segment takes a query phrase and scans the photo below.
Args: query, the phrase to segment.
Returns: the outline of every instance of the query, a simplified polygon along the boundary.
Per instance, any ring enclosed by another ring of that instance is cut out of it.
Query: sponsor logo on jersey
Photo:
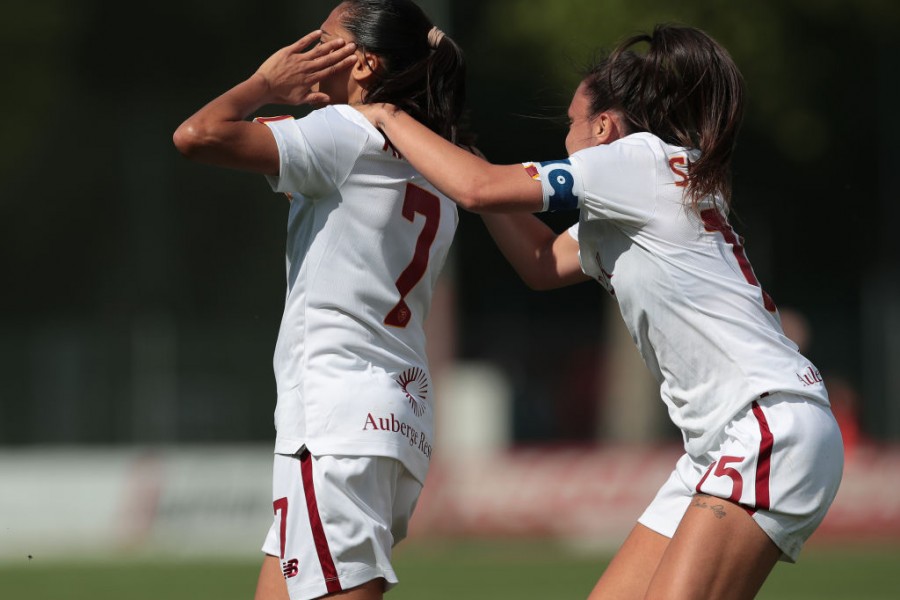
[[[427,397],[428,389],[428,381],[425,373],[421,368],[415,367],[406,370],[398,376],[395,380],[401,388],[406,396],[413,412],[417,417],[421,417],[425,413],[426,407],[425,401]]]
[[[811,366],[805,370],[797,374],[798,379],[800,380],[805,387],[823,382],[820,372]]]
[[[425,434],[406,422],[396,418],[395,414],[391,412],[389,417],[377,417],[370,412],[366,416],[362,431],[384,431],[399,435],[407,439],[410,446],[414,446],[428,458],[431,459],[432,449],[432,445],[429,443]]]

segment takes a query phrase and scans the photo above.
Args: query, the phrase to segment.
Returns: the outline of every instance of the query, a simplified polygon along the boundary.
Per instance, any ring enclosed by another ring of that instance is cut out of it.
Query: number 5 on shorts
[[[716,477],[727,477],[731,478],[733,482],[732,491],[729,500],[738,504],[742,495],[743,487],[743,482],[741,474],[738,470],[728,466],[731,463],[742,463],[745,457],[727,456],[724,455],[711,465],[698,483],[695,489],[696,493],[705,493],[700,489],[711,473]]]

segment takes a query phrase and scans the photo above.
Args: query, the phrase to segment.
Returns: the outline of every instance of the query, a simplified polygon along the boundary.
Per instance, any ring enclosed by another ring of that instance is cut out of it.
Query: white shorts
[[[838,426],[829,408],[811,402],[799,396],[777,393],[757,400],[737,415],[718,438],[715,449],[699,457],[683,455],[670,476],[638,521],[647,527],[671,539],[695,492],[731,500],[745,507],[757,523],[782,551],[782,561],[795,562],[804,543],[820,524],[834,499],[841,480],[844,461],[843,444]]]
[[[398,460],[384,457],[358,456],[313,456],[304,450],[300,455],[274,455],[273,496],[274,520],[262,548],[264,553],[279,557],[291,600],[306,600],[352,588],[378,578],[385,578],[387,590],[398,582],[391,563],[391,548],[406,536],[409,522],[423,486]]]

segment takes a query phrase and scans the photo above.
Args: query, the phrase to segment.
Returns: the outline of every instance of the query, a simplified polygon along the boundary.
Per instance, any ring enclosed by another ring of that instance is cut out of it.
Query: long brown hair
[[[410,0],[345,0],[346,10],[342,19],[344,27],[353,35],[358,46],[381,57],[384,67],[374,85],[367,90],[364,102],[371,103],[385,102],[394,104],[446,139],[456,142],[460,136],[459,123],[464,111],[466,66],[463,51],[449,36],[440,35],[434,43],[428,38],[434,24],[418,5]]]
[[[686,195],[693,209],[705,196],[720,195],[728,205],[731,199],[731,162],[744,110],[744,90],[743,77],[727,51],[705,32],[691,27],[667,24],[656,25],[651,35],[641,34],[626,39],[604,59],[587,70],[584,82],[591,100],[591,116],[610,109],[619,110],[625,118],[630,132],[650,132],[669,144],[699,150],[699,157],[689,163]],[[634,47],[646,43],[649,47],[640,54]]]

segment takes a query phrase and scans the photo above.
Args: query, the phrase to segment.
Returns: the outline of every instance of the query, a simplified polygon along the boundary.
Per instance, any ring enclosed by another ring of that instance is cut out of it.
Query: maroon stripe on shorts
[[[758,403],[755,400],[752,404],[752,410],[758,422],[761,437],[757,464],[755,488],[756,494],[756,509],[768,510],[770,506],[770,479],[771,457],[774,439],[765,416]]]
[[[318,509],[313,479],[311,454],[305,450],[300,457],[301,472],[311,529],[320,564],[328,593],[340,592],[342,589],[333,560]]]

